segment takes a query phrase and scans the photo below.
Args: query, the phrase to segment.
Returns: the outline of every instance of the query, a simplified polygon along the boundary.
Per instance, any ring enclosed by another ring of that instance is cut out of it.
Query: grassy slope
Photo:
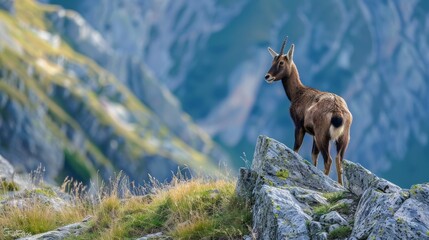
[[[0,67],[8,73],[17,75],[24,85],[24,90],[16,90],[17,82],[7,82],[4,78],[0,83],[0,91],[6,94],[21,104],[32,107],[26,96],[31,92],[36,94],[38,99],[47,106],[49,113],[46,117],[46,124],[53,134],[57,138],[64,144],[64,150],[73,148],[71,144],[60,129],[65,125],[77,131],[84,133],[79,122],[62,109],[61,105],[48,95],[49,88],[55,85],[61,86],[67,89],[85,104],[103,125],[110,126],[114,128],[117,135],[126,139],[128,148],[126,151],[132,152],[135,157],[154,154],[173,160],[180,164],[185,164],[196,170],[207,170],[206,172],[213,172],[215,168],[207,157],[187,145],[169,132],[167,127],[162,126],[158,129],[151,129],[145,125],[145,121],[157,121],[157,117],[137,99],[111,75],[102,69],[92,61],[76,53],[62,40],[57,48],[36,35],[35,31],[49,31],[50,26],[44,19],[44,13],[54,11],[55,7],[40,5],[31,0],[16,1],[16,16],[10,16],[7,12],[0,11],[0,19],[14,41],[22,49],[22,53],[12,50],[6,43],[0,55]],[[125,108],[130,110],[140,117],[139,127],[146,128],[147,134],[143,136],[134,131],[129,131],[115,121],[104,109],[98,95],[98,89],[87,89],[83,83],[78,79],[65,73],[61,66],[49,59],[64,57],[67,61],[84,66],[99,89],[108,86],[114,86],[120,94],[127,97],[123,104]],[[110,161],[103,154],[95,143],[87,138],[85,151],[96,159],[98,165],[111,165]],[[169,149],[161,148],[152,144],[153,138],[163,141],[169,141],[176,148],[186,154],[179,154],[173,155]],[[78,165],[93,175],[97,169],[88,162],[81,161]],[[38,78],[37,80],[27,72],[29,66],[33,67]],[[82,154],[78,152],[81,156],[72,159],[86,159]]]
[[[85,199],[89,196],[83,194],[75,195],[76,203],[60,211],[56,211],[44,203],[36,201],[30,206],[24,210],[17,207],[12,207],[0,212],[0,239],[7,239],[48,231],[69,223],[81,221],[85,216],[90,215],[94,216],[89,230],[77,239],[125,239],[141,237],[147,234],[161,231],[165,234],[176,239],[241,239],[243,235],[248,234],[251,223],[251,212],[249,206],[235,195],[235,181],[227,180],[204,180],[200,179],[186,180],[175,179],[170,185],[153,188],[154,193],[146,196],[137,196],[127,193],[125,199],[119,199],[115,193],[118,189],[120,178],[107,189],[99,189],[100,204],[92,204]],[[43,188],[40,192],[55,198],[55,192]],[[71,192],[79,192],[81,187],[69,183],[68,186],[72,186]]]

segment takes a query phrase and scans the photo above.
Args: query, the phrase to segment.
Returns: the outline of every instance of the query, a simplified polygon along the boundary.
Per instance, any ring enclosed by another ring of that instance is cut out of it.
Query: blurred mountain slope
[[[281,86],[265,85],[262,80],[271,60],[266,50],[267,45],[278,49],[283,38],[288,34],[290,42],[296,43],[295,60],[304,83],[310,86],[340,94],[347,100],[355,117],[352,132],[352,139],[346,157],[359,162],[381,175],[386,174],[394,181],[402,185],[427,179],[427,175],[415,175],[412,170],[403,171],[395,170],[409,162],[414,166],[428,167],[428,131],[429,113],[426,106],[429,101],[429,54],[429,28],[428,23],[429,3],[423,0],[401,1],[396,0],[347,2],[331,0],[323,1],[251,1],[241,0],[232,2],[211,0],[200,2],[177,0],[172,1],[114,0],[77,1],[51,0],[49,1],[77,11],[97,30],[116,51],[145,63],[158,79],[167,85],[179,99],[184,109],[211,135],[230,150],[233,157],[244,151],[251,153],[253,141],[259,134],[266,134],[282,140],[290,145],[293,140],[293,131],[288,111],[288,103]],[[302,154],[309,157],[311,140],[306,139]],[[137,96],[144,95],[135,90]]]
[[[70,175],[85,181],[97,175],[97,170],[105,180],[116,171],[122,170],[134,180],[143,181],[148,173],[161,180],[171,177],[171,172],[184,167],[186,172],[206,174],[218,174],[217,165],[221,162],[226,162],[227,158],[205,133],[196,126],[189,117],[181,112],[178,106],[168,116],[172,119],[164,122],[164,117],[145,105],[114,76],[92,60],[75,52],[68,42],[73,42],[56,32],[56,25],[59,17],[69,17],[68,23],[78,35],[74,35],[79,39],[87,39],[97,43],[94,47],[107,49],[100,35],[90,28],[80,16],[57,7],[39,4],[31,0],[22,0],[14,2],[13,9],[0,10],[0,153],[12,162],[19,170],[34,170],[40,162],[45,167],[47,179],[62,181],[65,176]],[[161,93],[151,107],[172,105],[176,102],[165,88],[153,86],[159,90],[153,94]],[[176,119],[181,125],[174,125]]]

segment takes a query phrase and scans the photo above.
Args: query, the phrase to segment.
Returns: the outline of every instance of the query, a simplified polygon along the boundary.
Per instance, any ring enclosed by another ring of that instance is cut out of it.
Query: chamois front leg
[[[294,150],[297,154],[302,144],[304,138],[305,132],[303,128],[301,127],[296,127],[295,130],[295,137]]]
[[[313,137],[312,155],[312,160],[315,167],[317,167],[317,161],[319,153],[320,152],[318,147],[317,146],[316,139]]]

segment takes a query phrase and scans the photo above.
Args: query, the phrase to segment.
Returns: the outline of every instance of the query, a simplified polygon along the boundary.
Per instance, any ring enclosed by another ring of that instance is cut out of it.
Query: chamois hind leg
[[[304,138],[305,132],[303,128],[301,127],[296,127],[295,130],[295,137],[294,150],[297,154],[302,144]]]
[[[342,177],[343,171],[342,164],[345,151],[348,145],[349,139],[348,134],[345,134],[339,138],[336,142],[337,151],[336,162],[337,175],[338,179],[338,183],[342,185]]]
[[[325,170],[324,171],[325,175],[329,175],[330,170],[332,162],[332,159],[330,155],[329,148],[330,145],[329,138],[323,138],[319,139],[318,137],[317,142],[317,144],[320,151],[324,159],[324,166]]]
[[[320,152],[316,142],[315,137],[313,137],[312,155],[312,160],[315,167],[317,167],[317,161],[319,153]]]

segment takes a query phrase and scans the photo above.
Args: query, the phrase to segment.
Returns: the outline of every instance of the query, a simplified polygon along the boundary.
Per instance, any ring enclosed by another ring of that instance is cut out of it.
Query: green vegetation
[[[205,180],[201,179],[185,180],[174,179],[171,184],[154,187],[153,194],[142,196],[133,195],[130,188],[123,189],[126,193],[124,198],[119,198],[117,194],[124,178],[120,176],[108,187],[101,187],[98,192],[99,204],[89,200],[89,196],[85,191],[85,185],[66,179],[62,189],[74,197],[73,203],[61,209],[56,209],[42,200],[35,198],[24,207],[12,206],[6,208],[0,212],[0,239],[13,239],[24,236],[49,231],[64,225],[80,221],[89,215],[93,215],[89,230],[77,238],[78,239],[124,239],[140,237],[144,235],[161,231],[165,234],[175,239],[237,239],[248,234],[252,216],[250,208],[246,203],[235,194],[235,182],[230,180]],[[46,187],[35,189],[34,193],[50,196],[57,196],[52,189]]]
[[[313,213],[319,216],[323,215],[332,211],[336,211],[340,213],[347,214],[351,213],[350,212],[350,207],[349,205],[345,203],[340,203],[342,204],[333,204],[319,205],[315,207],[314,206]]]
[[[336,203],[340,200],[345,198],[345,192],[334,192],[330,193],[324,193],[323,196],[327,199],[328,203],[329,204],[323,204],[315,206],[313,210],[314,214],[320,216],[325,214],[331,211],[336,211],[340,213],[347,214],[351,213],[350,212],[350,208],[349,204],[345,203]]]
[[[40,188],[36,188],[34,191],[35,193],[49,197],[54,197],[58,195],[56,193],[51,187],[47,186],[41,186]]]
[[[78,205],[60,210],[56,210],[51,206],[40,200],[35,199],[30,202],[25,203],[24,207],[14,206],[10,206],[1,211],[0,212],[0,239],[14,239],[20,235],[24,236],[28,234],[35,234],[48,231],[70,223],[82,220],[88,212],[80,207],[83,206]]]
[[[324,197],[326,198],[329,203],[335,203],[340,200],[345,198],[345,192],[332,192],[328,193],[324,193],[323,196]]]
[[[352,228],[349,226],[341,226],[339,227],[328,234],[328,239],[343,239],[349,237],[352,231]]]
[[[18,185],[14,182],[13,181],[1,180],[0,178],[0,193],[3,192],[18,191],[19,189]]]
[[[350,206],[348,204],[344,203],[339,203],[341,204],[336,204],[332,206],[331,207],[331,211],[336,211],[340,213],[346,214],[350,214]]]
[[[63,179],[67,176],[73,176],[76,180],[85,182],[89,180],[91,177],[96,175],[96,171],[92,166],[88,164],[88,162],[79,152],[67,149],[65,149],[64,152],[64,173],[63,171],[64,177],[61,178]]]
[[[314,207],[313,211],[315,215],[319,215],[320,216],[325,214],[329,212],[330,212],[330,205],[319,205],[315,207]]]
[[[277,170],[276,175],[277,177],[283,180],[287,179],[289,176],[289,171],[285,169],[282,169],[278,171]]]
[[[235,195],[234,183],[221,180],[211,181],[192,180],[188,181],[175,181],[171,187],[159,189],[155,195],[148,197],[128,199],[122,206],[118,198],[112,197],[105,199],[96,212],[94,223],[88,233],[80,238],[94,238],[103,239],[107,237],[119,239],[135,237],[160,231],[176,239],[227,238],[237,238],[246,234],[251,223],[251,212],[244,202]]]

